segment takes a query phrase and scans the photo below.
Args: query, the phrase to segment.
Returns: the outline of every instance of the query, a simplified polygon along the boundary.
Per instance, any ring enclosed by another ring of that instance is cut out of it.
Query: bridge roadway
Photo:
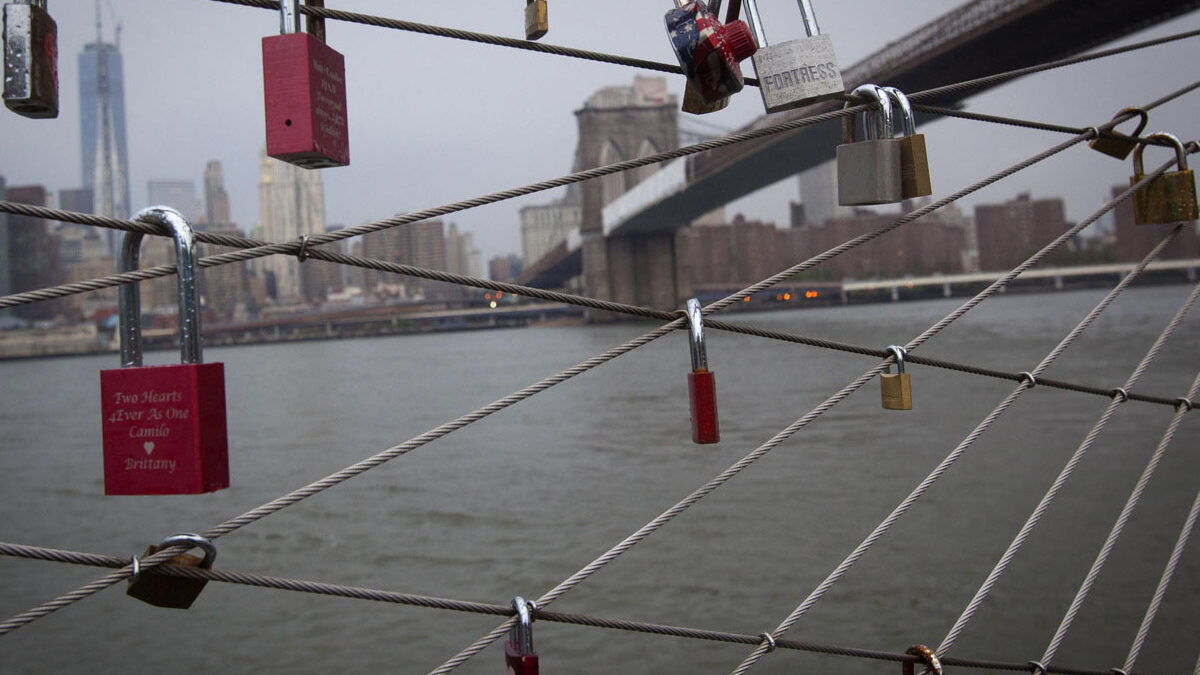
[[[973,0],[923,26],[842,72],[847,91],[864,82],[886,83],[906,91],[917,91],[1069,57],[1197,9],[1200,0],[1093,0]],[[674,160],[605,207],[602,213],[589,213],[586,198],[581,230],[540,260],[527,265],[521,282],[550,289],[583,272],[587,294],[605,298],[614,283],[592,284],[582,251],[584,239],[599,236],[614,238],[673,231],[724,204],[831,159],[832,149],[841,142],[839,124],[827,123]],[[747,131],[835,109],[842,104],[828,102],[796,110],[762,116],[738,131]],[[958,104],[966,95],[956,94],[924,103],[943,105]],[[621,274],[618,269],[600,273]]]

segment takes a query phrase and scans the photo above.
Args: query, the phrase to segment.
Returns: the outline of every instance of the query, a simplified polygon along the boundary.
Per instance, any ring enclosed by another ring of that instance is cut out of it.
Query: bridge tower
[[[606,205],[657,171],[657,164],[583,183],[581,224],[583,285],[585,293],[592,297],[668,309],[676,308],[690,293],[688,274],[680,274],[678,260],[687,260],[680,250],[680,238],[673,232],[605,237],[602,212]],[[636,77],[632,86],[607,87],[594,93],[576,113],[578,128],[577,162],[580,170],[650,155],[677,148],[679,144],[679,104],[676,96],[668,92],[665,77]]]

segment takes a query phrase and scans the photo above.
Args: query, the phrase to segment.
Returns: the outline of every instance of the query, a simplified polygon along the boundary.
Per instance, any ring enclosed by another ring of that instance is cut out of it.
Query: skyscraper
[[[206,166],[204,174],[204,189],[205,211],[207,227],[213,229],[226,229],[231,223],[230,206],[228,194],[224,188],[223,169],[219,160],[210,160]]]
[[[302,235],[317,235],[325,232],[325,214],[322,181],[320,171],[309,171],[269,157],[260,149],[259,222],[263,237],[274,242],[298,241]],[[260,274],[274,276],[275,298],[282,303],[296,302],[308,297],[299,269],[300,262],[293,257],[276,255],[260,259]]]
[[[175,209],[194,227],[201,214],[201,207],[197,199],[194,181],[183,179],[152,179],[147,182],[148,205],[164,205]]]
[[[94,212],[119,218],[128,218],[130,214],[129,176],[122,60],[117,45],[103,42],[100,35],[100,25],[97,19],[97,40],[86,45],[78,60],[80,76],[80,119],[81,129],[82,183],[85,188],[94,190]],[[115,251],[116,233],[110,231],[111,248]]]

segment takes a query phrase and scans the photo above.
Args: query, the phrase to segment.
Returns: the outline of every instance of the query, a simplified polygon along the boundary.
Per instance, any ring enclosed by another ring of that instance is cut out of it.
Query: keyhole
[[[285,126],[291,127],[290,126],[292,125],[292,121],[291,119],[287,119],[286,121],[285,119]]]

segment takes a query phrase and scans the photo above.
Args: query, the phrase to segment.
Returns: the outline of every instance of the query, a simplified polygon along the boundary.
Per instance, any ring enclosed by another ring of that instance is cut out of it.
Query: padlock
[[[180,213],[165,207],[148,207],[134,217],[138,221],[170,227],[175,241],[182,365],[142,366],[139,293],[137,284],[122,284],[119,293],[121,368],[101,371],[101,383],[105,495],[196,494],[229,487],[227,435],[223,363],[202,363],[199,317],[196,288],[193,230]],[[123,238],[120,265],[121,273],[138,269],[141,232],[127,232]]]
[[[1107,155],[1123,160],[1138,146],[1136,140],[1099,136],[1089,142],[1089,147]],[[1115,115],[1113,119],[1129,114],[1136,114],[1140,119],[1139,123],[1133,134],[1135,137],[1140,135],[1148,124],[1148,112],[1140,108],[1124,108]]]
[[[703,332],[703,319],[700,302],[695,298],[687,300],[686,309],[689,326],[689,342],[692,370],[688,375],[688,383],[693,442],[697,444],[714,444],[720,441],[715,386],[715,374],[709,370]]]
[[[1186,151],[1181,141],[1172,134],[1160,132],[1149,136],[1148,140],[1160,139],[1168,141],[1175,146],[1178,166],[1176,171],[1164,173],[1151,181],[1141,190],[1133,194],[1134,216],[1135,224],[1157,224],[1196,220],[1198,216],[1197,194],[1194,175],[1187,165]],[[1134,153],[1134,174],[1129,181],[1132,186],[1145,177],[1143,154],[1146,144],[1139,144]]]
[[[873,100],[879,111],[870,110],[864,116],[867,128],[865,141],[855,142],[855,115],[842,117],[844,143],[836,148],[839,205],[870,205],[899,202],[903,199],[901,175],[901,141],[893,137],[893,109],[888,96],[876,85],[866,84],[854,89],[853,96],[867,96]],[[870,125],[873,118],[877,123]]]
[[[525,15],[525,31],[527,40],[536,40],[546,35],[549,27],[548,22],[548,7],[547,0],[526,0]]]
[[[299,0],[281,0],[281,35],[264,37],[262,41],[267,149],[268,156],[308,169],[349,165],[347,104],[344,57],[324,43],[323,23],[309,19],[307,33],[300,33]]]
[[[930,648],[924,645],[918,644],[908,648],[905,653],[908,655],[919,657],[925,664],[925,670],[934,675],[943,675],[943,667],[937,654]],[[915,670],[913,661],[904,661],[902,664],[902,675],[914,675]]]
[[[830,36],[821,34],[810,0],[797,0],[807,36],[776,45],[769,45],[755,0],[744,0],[748,20],[758,47],[753,60],[765,109],[769,113],[787,110],[817,102],[841,97],[844,93],[844,85]]]
[[[10,110],[29,118],[57,118],[59,106],[57,65],[57,26],[46,10],[46,0],[24,0],[3,5],[4,78],[3,93],[4,103]]]
[[[716,105],[722,99],[740,91],[745,85],[739,62],[754,54],[756,48],[748,27],[744,21],[736,20],[727,25],[721,23],[708,4],[699,0],[686,1],[675,0],[676,7],[666,14],[664,20],[671,43],[683,71],[694,91],[705,104]]]
[[[207,579],[194,579],[140,571],[135,557],[133,574],[127,585],[127,594],[154,606],[179,609],[188,609],[207,584]],[[165,564],[169,564],[211,569],[216,556],[216,549],[210,541],[196,534],[182,533],[167,538],[157,546],[149,546],[142,557],[148,557],[167,547],[182,545],[201,548],[204,552],[203,558],[186,553],[182,553],[167,560]]]
[[[905,372],[905,351],[902,346],[892,345],[886,349],[896,357],[897,373],[887,372],[880,374],[882,405],[883,409],[898,410],[913,410],[910,375]]]
[[[538,675],[538,655],[533,646],[531,604],[520,596],[516,596],[511,603],[516,613],[517,621],[511,629],[505,644],[505,655],[507,671],[510,675]]]
[[[925,136],[915,132],[915,117],[907,96],[893,86],[881,88],[897,105],[899,118],[903,123],[904,136],[900,137],[901,161],[900,175],[902,198],[907,199],[932,195],[932,190]]]

